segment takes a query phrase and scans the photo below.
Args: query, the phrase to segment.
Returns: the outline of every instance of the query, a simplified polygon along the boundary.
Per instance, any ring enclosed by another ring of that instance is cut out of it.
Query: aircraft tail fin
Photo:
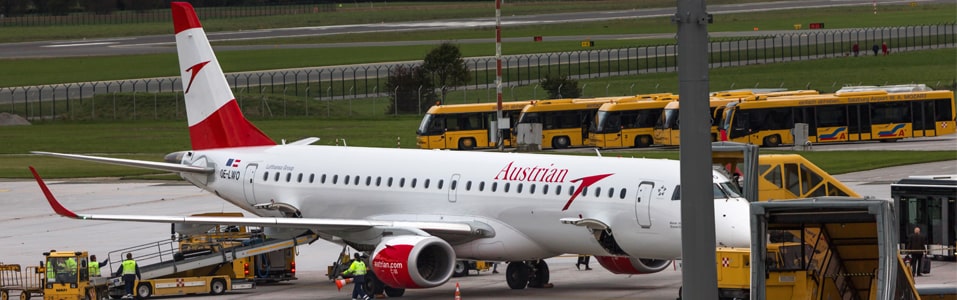
[[[172,2],[171,7],[174,24],[178,56],[184,91],[191,143],[194,150],[237,147],[275,145],[274,141],[267,136],[244,117],[238,105],[192,5],[186,2]]]

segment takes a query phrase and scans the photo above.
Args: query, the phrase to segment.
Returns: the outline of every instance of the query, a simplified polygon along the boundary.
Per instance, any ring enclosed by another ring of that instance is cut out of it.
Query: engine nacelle
[[[611,272],[617,274],[647,274],[659,272],[665,269],[672,262],[669,260],[635,258],[627,256],[595,256],[596,260],[606,269]]]
[[[384,239],[376,248],[370,260],[372,270],[377,278],[388,286],[396,288],[431,288],[445,283],[452,275],[456,260],[456,256],[451,246],[443,240],[433,236],[422,236],[404,235]]]

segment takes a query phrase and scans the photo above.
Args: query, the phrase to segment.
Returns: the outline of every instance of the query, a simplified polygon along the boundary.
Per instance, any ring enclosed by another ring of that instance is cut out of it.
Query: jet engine
[[[456,260],[456,256],[451,246],[443,240],[433,236],[402,235],[384,239],[376,248],[370,260],[372,270],[377,278],[386,285],[395,288],[431,288],[445,283],[452,275]]]
[[[611,272],[617,274],[647,274],[659,272],[665,269],[671,262],[670,260],[634,258],[629,256],[596,256],[597,261],[606,269]]]

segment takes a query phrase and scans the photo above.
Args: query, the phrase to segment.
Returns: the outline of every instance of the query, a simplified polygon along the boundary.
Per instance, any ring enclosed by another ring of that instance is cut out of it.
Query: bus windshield
[[[597,133],[612,133],[621,131],[620,113],[604,111],[599,111],[596,115],[596,119],[594,123],[590,127],[590,132]]]
[[[445,129],[444,121],[445,119],[444,117],[430,114],[426,114],[423,118],[416,132],[419,135],[438,135],[444,133]]]
[[[679,109],[664,109],[662,116],[659,120],[659,122],[655,128],[668,129],[678,129],[679,125],[678,119]]]
[[[734,111],[734,107],[737,106],[737,102],[732,102],[727,105],[727,106],[725,110],[723,111],[724,115],[722,119],[722,121],[719,125],[719,129],[724,130],[728,130],[730,127],[731,119],[731,115]]]

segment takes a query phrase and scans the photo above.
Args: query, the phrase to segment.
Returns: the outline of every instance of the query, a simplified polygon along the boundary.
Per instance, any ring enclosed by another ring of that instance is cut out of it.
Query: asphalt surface
[[[175,40],[172,34],[108,38],[89,38],[79,37],[69,40],[9,43],[0,43],[0,58],[29,58],[170,53],[175,52]],[[394,32],[398,33],[410,31],[473,28],[480,27],[493,28],[495,23],[494,16],[479,18],[385,23],[322,26],[207,33],[210,42],[294,37],[323,36],[377,32]],[[502,16],[502,27],[523,25],[597,21],[620,19],[664,17],[673,15],[676,9],[672,8],[662,8],[532,15],[524,16]],[[712,14],[721,14],[793,9],[853,6],[917,3],[952,3],[952,0],[886,0],[864,1],[834,0],[813,0],[809,1],[788,1],[726,5],[709,5],[706,10]],[[399,42],[343,43],[335,44],[295,45],[223,46],[214,47],[216,51],[288,48],[299,48],[376,46],[436,44],[444,41],[405,41]],[[632,35],[605,35],[595,34],[586,37],[595,40],[672,37],[674,34]],[[495,41],[490,33],[489,39],[478,39],[456,40],[457,43],[475,43]],[[560,37],[544,37],[544,40],[581,40],[584,36],[564,36]],[[775,33],[770,31],[762,31],[757,33],[735,33],[735,35],[761,34],[766,35]],[[520,38],[506,41],[524,40]]]

